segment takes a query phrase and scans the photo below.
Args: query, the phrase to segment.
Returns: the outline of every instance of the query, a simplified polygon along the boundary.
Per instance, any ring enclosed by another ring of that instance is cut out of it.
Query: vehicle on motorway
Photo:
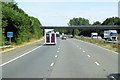
[[[111,74],[107,76],[110,80],[120,80],[120,74]]]
[[[79,37],[83,38],[85,36],[82,35]]]
[[[102,40],[102,38],[103,37],[99,36],[96,38]]]
[[[72,35],[71,38],[74,38]]]
[[[66,40],[67,37],[66,36],[62,36],[62,40]]]
[[[98,37],[98,33],[91,33],[91,38],[93,39],[97,39]]]
[[[64,33],[62,33],[62,36],[64,36]]]
[[[45,44],[56,44],[56,33],[45,33]]]
[[[107,30],[105,31],[104,32],[104,39],[110,41],[117,41],[117,31],[115,30]]]
[[[56,37],[60,37],[60,33],[58,32],[56,32]]]

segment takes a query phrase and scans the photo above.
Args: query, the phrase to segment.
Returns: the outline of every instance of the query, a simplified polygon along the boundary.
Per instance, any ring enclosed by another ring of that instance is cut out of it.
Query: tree
[[[41,37],[43,33],[42,34],[42,29],[40,28],[41,24],[39,20],[37,18],[31,17],[22,10],[23,9],[18,8],[17,3],[11,2],[4,3],[3,1],[2,6],[2,26],[3,34],[2,32],[3,36],[3,43],[4,41],[6,45],[8,40],[7,36],[7,32],[9,32],[9,31],[14,33],[13,35],[12,42],[17,44],[21,44],[21,43],[29,41],[34,38],[37,39],[39,39]]]
[[[72,27],[77,26],[86,25],[90,25],[89,22],[89,20],[84,18],[73,18],[72,20],[71,18],[68,24],[68,26],[74,26]],[[71,35],[73,30],[69,29],[59,30],[56,29],[55,31],[59,31],[61,33],[70,34]],[[75,32],[76,35],[80,35],[82,31],[83,32],[85,31],[83,30],[82,30],[76,29]]]
[[[120,25],[120,18],[118,17],[111,17],[113,18],[108,18],[101,24],[104,25]],[[120,30],[118,30],[118,33],[120,33]]]
[[[120,18],[118,17],[111,17],[113,18],[108,18],[101,24],[104,25],[120,25]]]
[[[92,24],[94,25],[101,25],[101,22],[97,21]]]
[[[80,33],[81,32],[77,29],[75,29],[75,34],[78,36]]]

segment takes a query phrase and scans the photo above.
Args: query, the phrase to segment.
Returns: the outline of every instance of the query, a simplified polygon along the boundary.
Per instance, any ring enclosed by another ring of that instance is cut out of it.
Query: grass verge
[[[5,48],[0,51],[0,53],[8,52],[9,51],[13,50],[17,48],[23,47],[28,45],[31,44],[35,43],[44,39],[44,37],[41,38],[37,40],[35,39],[33,39],[29,42],[25,42],[19,45],[12,44],[14,45],[11,45],[15,47],[12,48]]]
[[[110,43],[96,39],[84,38],[77,37],[75,38],[86,42],[88,42],[94,44],[98,46],[100,46],[107,49],[120,53],[120,44],[119,46],[117,42],[116,44]]]

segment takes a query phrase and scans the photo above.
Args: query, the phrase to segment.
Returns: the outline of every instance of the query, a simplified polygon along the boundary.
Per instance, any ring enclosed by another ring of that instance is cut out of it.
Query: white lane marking
[[[96,46],[103,49],[114,53],[118,55],[120,53],[107,49],[100,46],[98,46],[94,44],[87,42],[81,40],[77,40],[79,41],[90,44],[94,46]]]
[[[60,49],[59,47],[58,49]]]
[[[58,50],[57,52],[59,52]]]
[[[55,64],[53,63],[52,62],[50,66],[53,66]]]
[[[34,49],[23,54],[11,60],[9,60],[9,61],[2,64],[0,66],[1,67],[5,65],[18,59],[28,54],[41,47],[43,46],[39,46],[35,48]]]
[[[98,66],[99,66],[101,65],[97,62],[94,63]]]
[[[83,52],[85,52],[84,50]]]
[[[57,58],[59,56],[56,55],[55,57]]]
[[[80,49],[82,49],[81,47]]]
[[[92,56],[88,55],[86,55],[90,58]]]

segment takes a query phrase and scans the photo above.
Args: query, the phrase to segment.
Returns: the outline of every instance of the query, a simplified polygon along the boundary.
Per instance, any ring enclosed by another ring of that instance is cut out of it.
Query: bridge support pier
[[[75,30],[74,28],[72,33],[73,37],[75,37]]]
[[[43,29],[43,37],[45,33],[45,29]]]

